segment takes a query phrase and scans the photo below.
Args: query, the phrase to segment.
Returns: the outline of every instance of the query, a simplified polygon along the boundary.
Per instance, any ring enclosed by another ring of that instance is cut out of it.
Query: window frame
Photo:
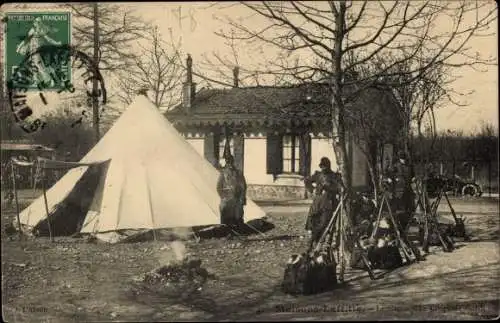
[[[293,174],[297,175],[300,174],[300,138],[298,134],[292,133],[286,133],[282,135],[282,164],[283,174]],[[287,138],[290,138],[289,145],[286,141]],[[287,155],[285,151],[289,150],[289,154]],[[290,155],[290,157],[284,157]]]

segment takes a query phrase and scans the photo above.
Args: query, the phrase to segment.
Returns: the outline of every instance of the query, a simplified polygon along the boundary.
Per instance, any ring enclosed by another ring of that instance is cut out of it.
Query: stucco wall
[[[280,174],[275,180],[272,174],[267,174],[267,144],[264,136],[245,136],[244,167],[244,174],[248,184],[248,198],[255,200],[275,200],[298,199],[303,199],[305,191],[301,176]]]
[[[274,185],[272,174],[267,174],[266,142],[265,137],[261,136],[259,137],[245,137],[244,148],[244,174],[248,184],[269,185]]]
[[[305,197],[305,190],[302,176],[296,175],[281,174],[275,180],[272,174],[267,174],[266,140],[265,136],[261,134],[245,136],[244,149],[244,173],[248,186],[248,197],[255,200],[276,199],[301,199]],[[319,169],[318,165],[322,157],[327,157],[332,161],[332,170],[338,170],[335,155],[333,149],[331,140],[322,136],[316,136],[311,139],[311,175],[315,171]],[[366,166],[361,151],[356,148],[353,152],[355,159],[359,161],[355,164],[353,178],[354,185],[358,185],[364,181],[366,176]],[[187,140],[196,150],[202,156],[204,156],[204,146],[202,137],[196,138],[187,138]]]
[[[311,140],[311,175],[315,171],[319,169],[319,165],[321,157],[326,157],[330,159],[332,166],[332,170],[337,171],[338,169],[335,154],[333,150],[333,144],[332,139],[321,137],[313,137]]]

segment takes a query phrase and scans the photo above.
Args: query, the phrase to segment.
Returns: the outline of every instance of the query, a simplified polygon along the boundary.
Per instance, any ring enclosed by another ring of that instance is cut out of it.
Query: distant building
[[[35,144],[28,141],[2,141],[0,144],[1,154],[2,158],[2,162],[7,159],[11,157],[24,156],[27,160],[31,160],[39,156],[43,156],[47,158],[52,158],[55,154],[55,150],[51,148],[39,144]]]
[[[325,156],[331,159],[333,170],[338,169],[330,135],[331,129],[330,102],[327,89],[325,84],[311,84],[289,87],[253,87],[239,88],[237,82],[237,69],[235,73],[235,87],[228,89],[212,89],[202,90],[197,93],[192,78],[190,57],[188,57],[188,72],[183,91],[183,102],[166,113],[166,117],[170,120],[196,150],[216,167],[224,163],[222,156],[227,133],[236,165],[243,171],[249,185],[249,194],[253,199],[270,198],[304,198],[306,194],[302,179],[318,169],[320,158]],[[358,144],[351,139],[348,143],[348,150],[353,163],[352,172],[353,186],[360,189],[367,188],[370,184],[366,159]],[[371,100],[382,99],[376,95]]]
[[[22,159],[28,161],[32,161],[39,157],[54,159],[55,157],[55,150],[51,148],[41,145],[32,143],[28,141],[2,141],[0,144],[0,150],[2,169],[2,184],[7,183],[4,181],[10,181],[10,179],[3,176],[6,174],[11,174],[10,169],[6,169],[10,166],[9,162],[11,157]],[[18,182],[17,184],[18,188],[31,188],[33,184],[34,173],[35,169],[26,167],[22,167],[17,169],[18,177]]]

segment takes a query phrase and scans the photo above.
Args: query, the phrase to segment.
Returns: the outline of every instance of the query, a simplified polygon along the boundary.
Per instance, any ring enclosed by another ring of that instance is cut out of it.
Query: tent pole
[[[344,221],[344,217],[345,215],[343,207],[344,207],[344,199],[342,198],[340,202],[339,226],[340,234],[339,248],[340,250],[340,266],[339,275],[338,279],[340,283],[344,283],[345,261],[346,261],[345,256],[345,249],[344,251],[345,245],[344,237],[345,232]],[[342,191],[342,195],[344,195],[343,189]]]
[[[21,240],[23,235],[22,232],[21,224],[20,219],[20,214],[18,198],[16,183],[15,173],[15,169],[14,164],[11,159],[11,168],[12,178],[13,190],[16,206],[16,213],[18,225],[19,233],[19,239]]]
[[[50,220],[49,215],[49,211],[47,197],[46,193],[45,178],[45,173],[43,170],[43,175],[41,180],[42,184],[43,193],[44,199],[45,208],[46,210],[48,227],[49,231],[50,241],[53,242],[53,238]]]
[[[149,209],[151,217],[152,228],[153,236],[154,241],[157,242],[157,236],[155,231],[156,229],[154,218],[153,203],[152,205],[151,194],[149,184],[147,178],[147,171],[148,170],[144,169],[146,177],[146,188],[149,205]]]
[[[153,230],[153,237],[155,242],[157,242],[157,238],[154,226],[152,232]]]

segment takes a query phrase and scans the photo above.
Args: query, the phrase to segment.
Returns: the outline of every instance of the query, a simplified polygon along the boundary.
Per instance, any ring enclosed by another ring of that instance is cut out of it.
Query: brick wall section
[[[271,185],[265,185],[249,184],[247,190],[247,197],[250,199],[259,201],[260,200],[300,200],[305,198],[305,188],[302,186]]]

